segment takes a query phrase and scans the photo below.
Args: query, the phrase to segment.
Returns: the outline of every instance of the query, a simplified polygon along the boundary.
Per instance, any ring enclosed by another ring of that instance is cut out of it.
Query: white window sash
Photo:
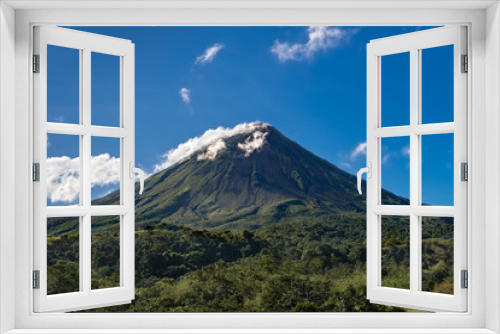
[[[34,161],[40,163],[40,181],[34,183],[34,270],[40,270],[40,280],[39,289],[33,289],[35,312],[62,312],[129,303],[134,297],[135,282],[134,251],[134,232],[135,228],[134,209],[134,199],[135,179],[129,177],[129,167],[134,166],[134,45],[131,41],[61,28],[40,26],[34,28],[34,54],[40,55],[40,73],[33,73],[34,87]],[[80,50],[80,124],[47,123],[47,45],[53,45]],[[80,217],[79,232],[79,263],[80,287],[78,292],[47,295],[47,230],[46,219],[52,217]],[[80,206],[47,207],[46,202],[47,197],[46,178],[47,144],[46,137],[47,133],[79,135],[80,139]],[[91,216],[120,215],[120,287],[91,290]],[[120,56],[120,126],[115,128],[91,125],[91,52],[96,52]],[[120,139],[121,200],[119,205],[107,206],[91,206],[90,164],[92,136],[116,137]]]
[[[367,47],[367,161],[371,168],[372,177],[367,179],[367,297],[372,302],[381,304],[428,310],[465,312],[467,308],[467,289],[462,289],[460,270],[467,270],[467,182],[462,182],[460,178],[461,162],[467,162],[467,113],[467,75],[461,72],[461,55],[466,53],[466,27],[450,27],[438,28],[371,41]],[[420,124],[420,84],[420,68],[421,50],[446,45],[454,45],[454,123]],[[421,287],[422,249],[420,217],[426,216],[443,217],[454,217],[454,295],[449,295],[422,291]],[[454,207],[423,206],[421,202],[421,148],[420,136],[424,134],[454,133]],[[410,290],[381,287],[381,215],[405,215],[410,217]],[[410,126],[381,128],[381,56],[410,52]],[[381,205],[381,138],[393,137],[410,136],[410,205],[404,206]]]

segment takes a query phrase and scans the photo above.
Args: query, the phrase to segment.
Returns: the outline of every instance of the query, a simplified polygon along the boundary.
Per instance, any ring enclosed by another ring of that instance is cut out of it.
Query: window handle
[[[132,160],[129,165],[130,177],[131,179],[135,179],[135,174],[137,173],[139,176],[140,186],[139,195],[142,195],[144,190],[144,183],[145,175],[144,171],[139,168],[134,167],[134,163]]]
[[[371,178],[371,162],[368,162],[368,166],[364,168],[361,168],[357,173],[357,188],[360,195],[362,194],[361,186],[362,176],[363,173],[367,173],[367,178]]]

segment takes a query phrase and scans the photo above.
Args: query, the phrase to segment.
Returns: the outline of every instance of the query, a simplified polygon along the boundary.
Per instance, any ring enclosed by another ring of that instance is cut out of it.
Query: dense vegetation
[[[194,230],[164,223],[155,226],[149,225],[136,232],[136,298],[131,304],[92,310],[102,312],[323,312],[405,311],[403,309],[372,304],[365,298],[366,240],[365,215],[356,213],[338,215],[327,215],[306,221],[286,220],[258,231],[216,231]],[[452,293],[452,220],[429,218],[423,222],[424,290]],[[409,288],[408,221],[398,217],[383,220],[383,284],[387,286]],[[49,292],[54,293],[78,291],[78,234],[49,236]],[[92,288],[118,286],[119,260],[118,231],[99,231],[92,238]]]

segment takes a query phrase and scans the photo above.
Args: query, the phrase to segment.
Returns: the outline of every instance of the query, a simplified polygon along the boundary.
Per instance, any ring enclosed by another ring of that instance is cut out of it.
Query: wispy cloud
[[[387,164],[389,161],[391,157],[391,153],[385,153],[384,155],[383,153],[382,160],[382,164]]]
[[[351,37],[358,31],[355,29],[350,29],[334,27],[316,26],[307,27],[308,39],[306,43],[299,43],[281,42],[277,39],[271,49],[271,52],[277,56],[280,62],[309,60],[313,58],[316,53],[339,47],[345,43],[349,42]]]
[[[180,89],[179,94],[183,102],[188,105],[191,103],[191,90],[187,88],[184,87]]]
[[[198,160],[211,159],[213,160],[217,155],[217,154],[225,149],[226,145],[223,139],[231,137],[237,134],[251,133],[257,130],[262,133],[262,130],[266,129],[269,125],[265,123],[257,122],[251,123],[243,123],[231,128],[219,127],[215,129],[209,129],[201,136],[192,138],[172,149],[162,155],[162,161],[154,166],[154,173],[156,173],[172,166],[189,158],[194,154],[198,152]]]
[[[224,44],[221,44],[217,43],[213,45],[206,49],[204,53],[196,58],[195,64],[203,64],[212,62],[215,58],[218,53],[224,48]]]
[[[367,147],[367,143],[365,142],[361,143],[359,143],[356,147],[356,148],[351,151],[350,156],[351,160],[353,160],[360,156],[364,156],[366,155]]]
[[[337,163],[338,166],[352,172],[354,167],[358,165],[363,162],[359,158],[366,156],[367,148],[367,142],[362,142],[358,144],[357,143],[356,147],[349,152],[339,152],[338,155],[339,160]]]
[[[47,197],[52,202],[64,202],[69,203],[73,202],[78,198],[80,190],[80,157],[72,158],[63,155],[62,157],[52,157],[47,159]],[[120,158],[112,157],[107,153],[91,157],[91,187],[115,184],[120,183]]]
[[[404,156],[408,156],[409,158],[410,154],[410,147],[409,145],[404,147],[403,147],[401,151],[401,152]]]

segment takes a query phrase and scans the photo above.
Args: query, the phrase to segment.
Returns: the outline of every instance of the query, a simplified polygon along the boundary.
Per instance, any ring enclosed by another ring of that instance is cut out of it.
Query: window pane
[[[92,64],[91,103],[92,112],[91,115],[91,121],[92,125],[120,127],[120,57],[100,53],[92,52],[91,60]]]
[[[382,239],[381,244],[382,248],[381,285],[385,287],[399,288],[404,289],[409,289],[410,285],[410,221],[409,217],[403,216],[382,216],[381,220],[382,232]]]
[[[453,45],[450,45],[421,50],[421,69],[422,114],[422,124],[445,122],[454,122],[454,62],[453,57],[454,49]]]
[[[80,291],[79,266],[79,249],[80,245],[79,238],[80,217],[65,217],[63,218],[47,218],[47,295],[74,292]]]
[[[92,265],[92,276],[91,285],[92,289],[98,289],[116,287],[120,287],[120,216],[96,216],[91,218],[92,230],[92,253],[91,257]]]
[[[47,191],[47,205],[51,206],[58,205],[56,206],[79,205],[80,183],[80,164],[79,151],[80,143],[79,136],[73,135],[49,134],[47,136]]]
[[[422,149],[422,203],[427,205],[450,206],[454,206],[454,134],[439,134],[437,135],[425,135],[421,137]]]
[[[381,204],[386,205],[409,205],[409,191],[410,181],[409,160],[410,142],[409,137],[394,137],[390,138],[381,138],[381,179],[382,193]]]
[[[383,56],[381,58],[381,119],[383,127],[410,125],[410,52],[403,53]]]
[[[91,163],[91,189],[92,205],[120,205],[120,184],[121,176],[120,153],[120,143],[121,139],[117,138],[97,137],[92,137],[91,142],[91,150],[92,154]]]
[[[80,98],[80,50],[51,45],[47,45],[47,121],[50,122],[79,124]]]
[[[422,291],[450,294],[454,293],[453,275],[454,269],[454,218],[432,217],[422,217]]]

